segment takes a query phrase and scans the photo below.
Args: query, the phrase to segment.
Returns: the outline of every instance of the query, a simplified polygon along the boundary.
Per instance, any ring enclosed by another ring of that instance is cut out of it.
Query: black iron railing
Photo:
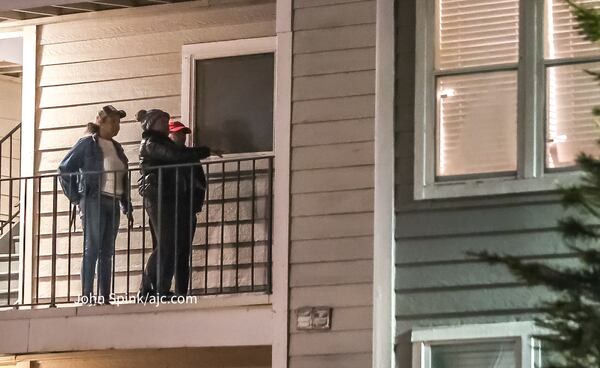
[[[272,205],[273,156],[254,156],[249,158],[209,160],[202,163],[161,166],[148,169],[154,174],[149,176],[140,175],[139,167],[123,171],[74,173],[61,175],[65,183],[83,180],[88,183],[113,178],[113,190],[117,191],[117,178],[126,174],[131,185],[124,189],[129,192],[133,206],[133,222],[129,222],[124,214],[120,215],[111,266],[110,288],[111,296],[123,300],[135,300],[153,248],[152,231],[160,238],[163,226],[170,221],[174,229],[182,229],[176,224],[190,220],[190,226],[184,228],[193,236],[189,260],[189,281],[185,288],[186,295],[204,295],[251,292],[271,292]],[[77,205],[68,200],[61,190],[61,176],[54,174],[28,177],[2,178],[0,182],[9,182],[9,218],[19,218],[19,237],[14,236],[12,227],[8,227],[6,234],[15,245],[0,259],[0,307],[15,307],[40,305],[55,306],[59,304],[81,302],[82,290],[81,270],[85,237],[90,235],[82,229],[81,211],[90,216],[91,211],[99,211],[98,202],[109,200],[115,210],[120,206],[118,196],[112,196],[96,191],[97,200],[83,200]],[[207,176],[204,191],[190,190],[203,182],[197,178],[201,166]],[[158,206],[154,227],[150,229],[149,206]],[[158,278],[156,289],[173,291],[175,285],[171,288]],[[198,201],[197,195],[204,195],[204,202],[201,212],[195,214]],[[12,202],[12,187],[21,190],[16,204]],[[93,293],[96,297],[100,294],[98,278],[94,277]],[[167,244],[177,248],[177,236],[181,236],[180,231],[175,231],[173,241]],[[140,186],[147,189],[142,196],[139,192]],[[173,274],[177,273],[178,263],[175,261]],[[158,275],[163,263],[158,261]]]

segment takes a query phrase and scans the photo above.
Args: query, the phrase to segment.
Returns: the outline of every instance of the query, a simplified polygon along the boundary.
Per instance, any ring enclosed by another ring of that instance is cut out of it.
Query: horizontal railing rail
[[[250,157],[205,160],[201,163],[138,167],[114,171],[62,173],[0,179],[8,189],[8,218],[19,219],[20,236],[14,236],[12,226],[7,227],[6,236],[16,243],[0,261],[0,307],[49,306],[72,303],[134,301],[157,295],[208,295],[253,292],[271,293],[273,155],[257,155]],[[127,218],[127,201],[122,198],[130,198],[132,211],[131,222]],[[62,186],[69,188],[71,201],[63,192]],[[19,190],[20,195],[14,198],[12,190]]]

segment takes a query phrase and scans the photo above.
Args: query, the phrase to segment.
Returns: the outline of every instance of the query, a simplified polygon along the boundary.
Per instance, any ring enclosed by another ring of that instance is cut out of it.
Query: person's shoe
[[[163,300],[170,302],[173,302],[173,298],[177,297],[175,296],[177,295],[173,292],[169,290],[170,291],[165,291],[158,294],[159,300],[163,297],[165,298]]]
[[[146,290],[139,290],[137,295],[136,302],[139,303],[147,303],[150,297],[156,295],[156,293],[154,290],[150,289]]]

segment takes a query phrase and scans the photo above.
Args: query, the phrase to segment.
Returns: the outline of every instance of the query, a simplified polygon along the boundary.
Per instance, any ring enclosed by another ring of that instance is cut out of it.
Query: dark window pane
[[[238,153],[272,151],[273,142],[274,54],[263,54],[203,60],[196,61],[196,116],[195,139],[196,144],[222,149],[227,153]]]

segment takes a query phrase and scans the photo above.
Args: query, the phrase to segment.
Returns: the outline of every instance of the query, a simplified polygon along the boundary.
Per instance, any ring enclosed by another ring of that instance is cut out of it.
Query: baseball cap
[[[172,133],[181,132],[186,134],[190,134],[191,130],[180,122],[178,121],[173,120],[169,121],[169,132]]]
[[[123,110],[117,110],[114,106],[110,105],[107,105],[101,108],[103,109],[99,111],[98,114],[99,117],[103,117],[111,115],[117,115],[121,118],[123,118],[126,116],[126,112]]]

